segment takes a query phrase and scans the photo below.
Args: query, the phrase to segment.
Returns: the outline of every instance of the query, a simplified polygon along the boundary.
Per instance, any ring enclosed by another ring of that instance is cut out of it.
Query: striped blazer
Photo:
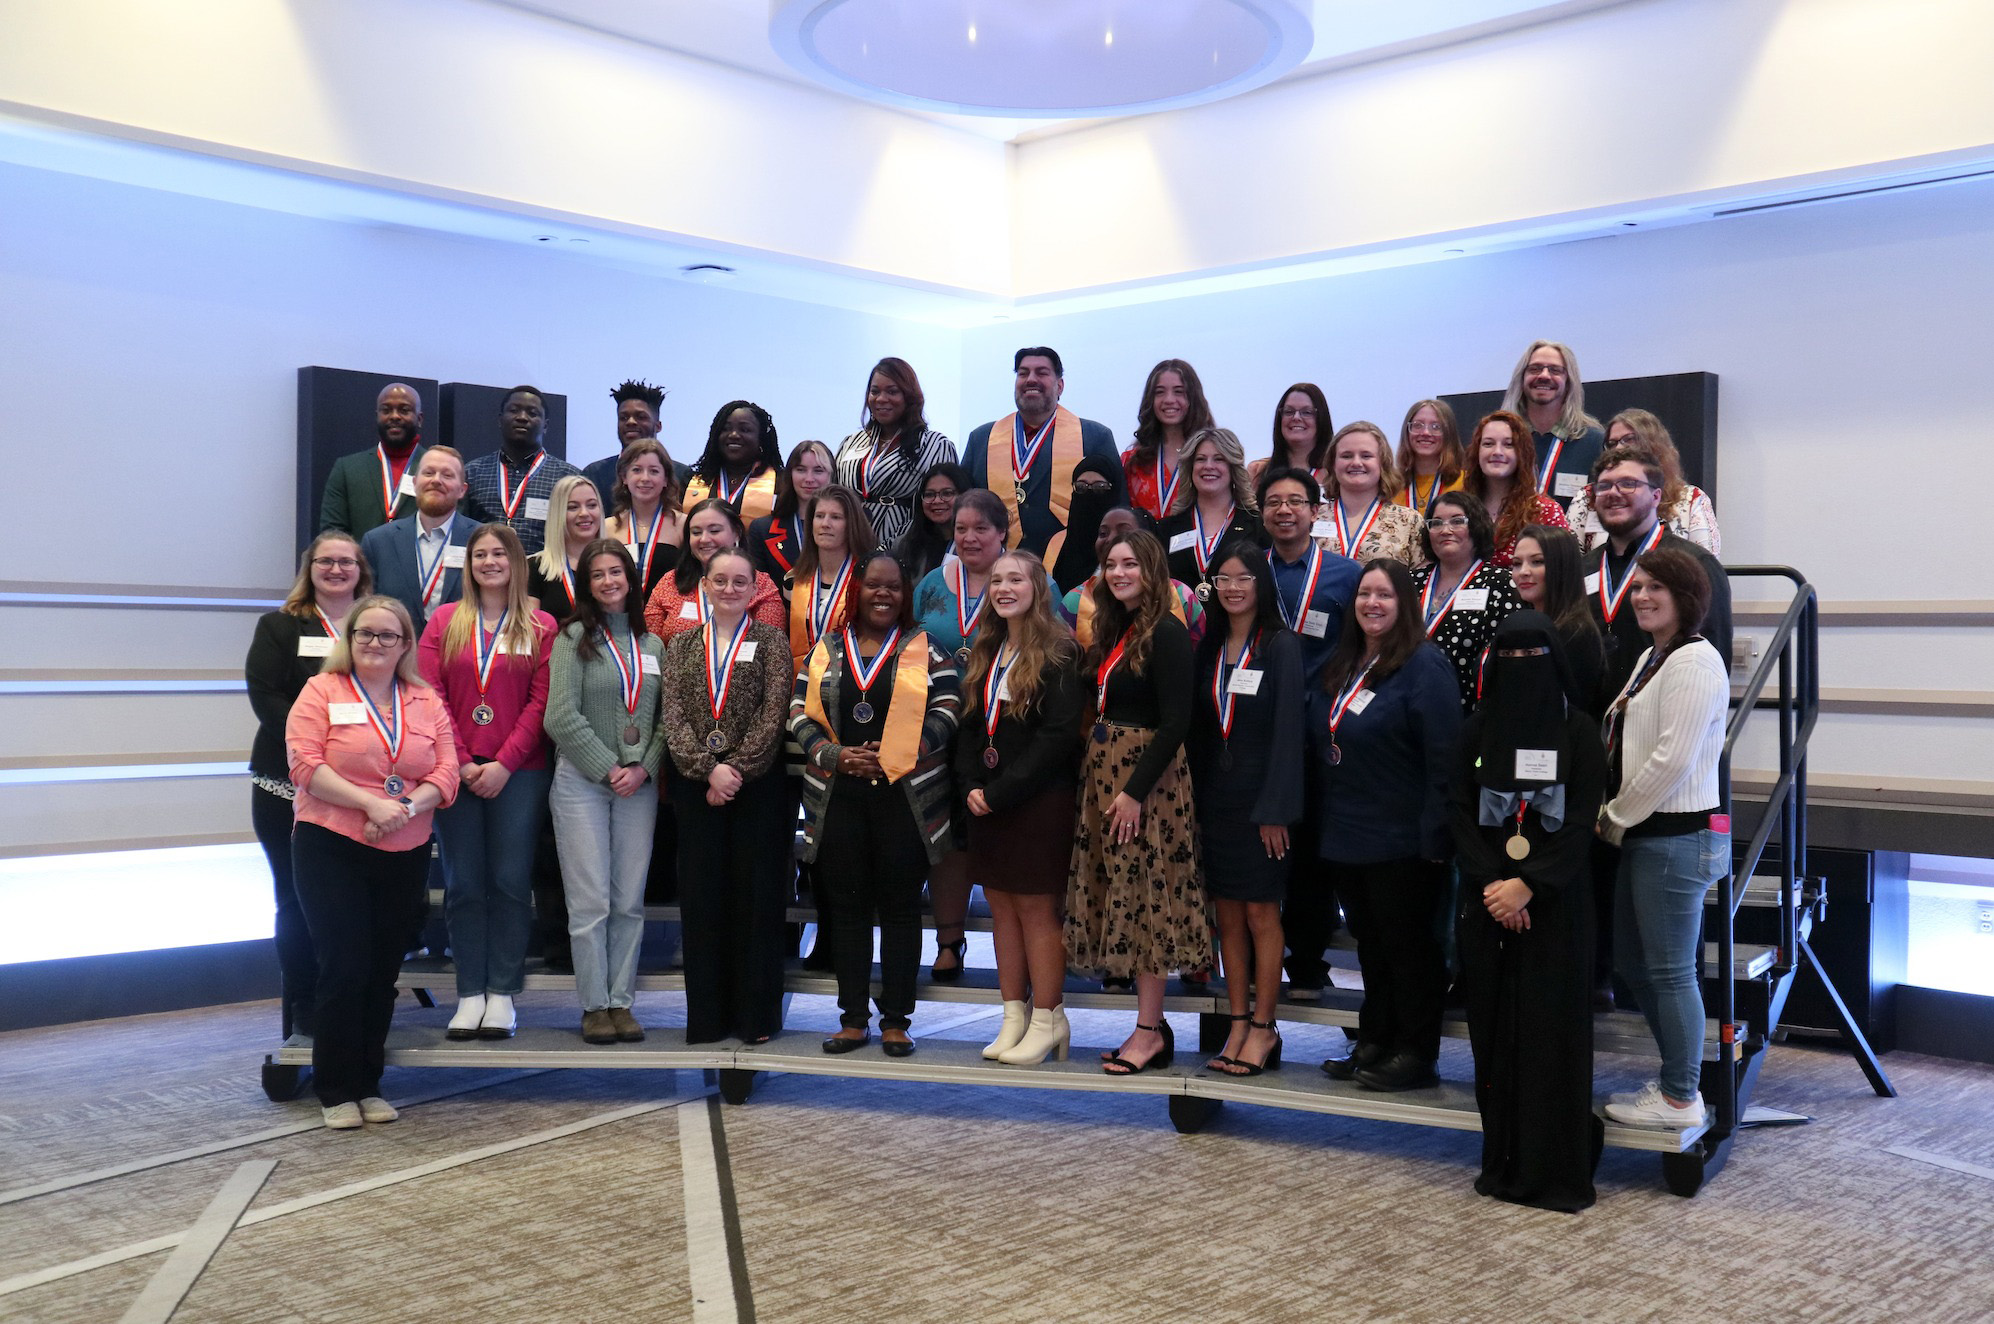
[[[949,763],[951,742],[959,719],[961,673],[953,655],[937,651],[917,629],[901,638],[890,665],[897,667],[905,651],[917,643],[928,651],[927,703],[916,765],[899,783],[922,833],[931,865],[939,860],[952,839],[950,819],[953,797]],[[806,710],[811,666],[819,650],[828,656],[820,693],[824,712],[835,715],[839,708],[839,690],[847,673],[843,650],[820,640],[795,678],[787,729],[791,738],[803,750],[803,805],[805,816],[803,862],[815,862],[822,835],[822,826],[837,784],[835,740]]]

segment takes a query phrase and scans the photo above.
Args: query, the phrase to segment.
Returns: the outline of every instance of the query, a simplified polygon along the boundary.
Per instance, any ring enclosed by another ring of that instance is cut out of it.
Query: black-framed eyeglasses
[[[351,558],[316,557],[311,560],[312,567],[327,570],[334,569],[349,570],[357,568],[359,564],[358,560]]]
[[[1617,492],[1632,494],[1644,489],[1655,489],[1658,485],[1650,482],[1643,478],[1622,478],[1609,480],[1595,480],[1591,485],[1594,493]]]
[[[364,628],[357,628],[352,633],[352,639],[358,644],[377,644],[384,647],[394,647],[400,645],[407,637],[398,631],[380,631]]]
[[[956,490],[952,489],[934,489],[926,490],[921,493],[922,502],[954,501],[959,494]]]

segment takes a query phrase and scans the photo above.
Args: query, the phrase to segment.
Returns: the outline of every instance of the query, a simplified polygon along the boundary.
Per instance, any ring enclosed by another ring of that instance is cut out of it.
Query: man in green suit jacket
[[[410,386],[398,382],[385,387],[377,398],[376,415],[377,447],[340,457],[334,464],[321,497],[318,530],[341,529],[359,538],[376,528],[416,510],[415,477],[424,448],[420,442],[423,416],[419,394]]]

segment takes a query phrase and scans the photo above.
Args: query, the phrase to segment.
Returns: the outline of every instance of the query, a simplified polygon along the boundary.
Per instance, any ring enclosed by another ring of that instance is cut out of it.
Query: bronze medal
[[[998,767],[1000,760],[999,752],[992,746],[987,746],[982,756],[983,765],[988,769],[994,769]]]
[[[623,744],[630,746],[637,745],[640,741],[640,732],[637,725],[626,725],[621,734]]]
[[[722,752],[726,747],[727,742],[724,732],[716,726],[705,738],[705,746],[708,751],[716,754]]]
[[[1521,861],[1527,858],[1532,850],[1530,844],[1524,836],[1519,833],[1506,841],[1505,850],[1509,858],[1515,861]]]
[[[872,723],[875,716],[875,710],[871,704],[863,699],[853,705],[852,716],[855,723],[863,725]]]
[[[1332,740],[1328,747],[1327,754],[1327,760],[1333,766],[1340,765],[1342,758],[1340,747]]]
[[[495,715],[494,710],[487,704],[481,703],[471,712],[471,719],[477,726],[488,726],[494,721]]]
[[[1096,744],[1107,744],[1109,737],[1109,730],[1106,722],[1097,722],[1092,729],[1092,738]]]

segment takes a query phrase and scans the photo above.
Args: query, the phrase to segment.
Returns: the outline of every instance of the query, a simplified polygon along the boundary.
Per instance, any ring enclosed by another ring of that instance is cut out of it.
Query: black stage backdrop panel
[[[439,421],[433,438],[458,450],[467,461],[499,450],[501,406],[513,387],[498,387],[451,381],[441,386]],[[542,397],[547,417],[543,448],[556,458],[566,459],[566,396],[546,392]]]
[[[298,431],[296,501],[296,550],[299,555],[316,534],[320,501],[331,467],[339,457],[377,445],[375,422],[376,399],[384,387],[399,382],[413,387],[422,399],[425,441],[438,440],[439,383],[434,379],[404,374],[386,374],[313,366],[298,369]]]
[[[1718,399],[1718,376],[1713,373],[1698,372],[1646,377],[1585,382],[1586,410],[1604,423],[1623,408],[1645,408],[1656,415],[1669,430],[1679,451],[1686,480],[1704,490],[1716,502]],[[1500,408],[1504,390],[1440,395],[1454,409],[1465,445],[1478,419]]]

